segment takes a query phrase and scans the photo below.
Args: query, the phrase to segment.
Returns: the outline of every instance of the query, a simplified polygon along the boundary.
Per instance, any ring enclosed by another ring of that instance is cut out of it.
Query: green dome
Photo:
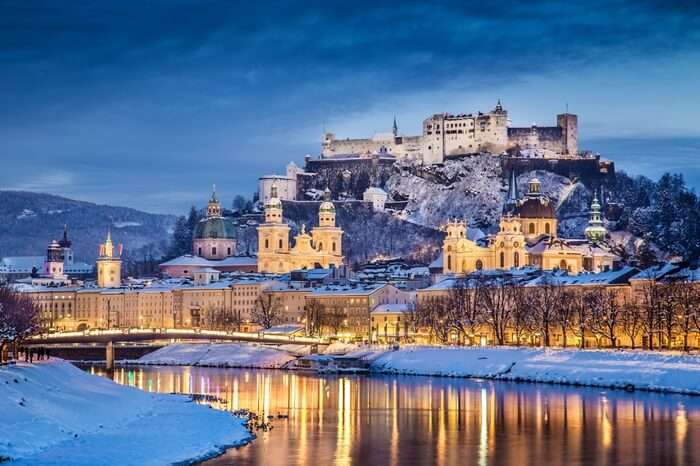
[[[321,212],[335,212],[335,207],[333,203],[329,201],[325,201],[321,203],[319,210]]]
[[[194,239],[235,239],[235,227],[231,219],[223,217],[212,217],[201,220],[194,229]]]

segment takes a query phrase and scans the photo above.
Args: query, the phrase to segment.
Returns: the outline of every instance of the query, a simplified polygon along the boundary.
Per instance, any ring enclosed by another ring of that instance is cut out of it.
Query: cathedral
[[[612,269],[614,256],[602,243],[607,233],[601,218],[600,205],[595,195],[591,207],[591,219],[586,230],[586,239],[564,239],[557,236],[557,220],[553,203],[541,190],[541,183],[535,177],[529,181],[527,193],[522,199],[518,198],[514,173],[512,173],[509,192],[504,212],[499,224],[499,231],[481,244],[467,238],[467,224],[463,221],[450,221],[444,227],[446,235],[443,245],[443,273],[463,274],[481,270],[503,270],[528,266],[546,270],[564,270],[572,274],[577,274],[585,271],[600,272]]]
[[[320,268],[339,267],[343,264],[342,247],[343,230],[336,226],[336,214],[335,207],[330,198],[331,191],[327,188],[324,194],[324,200],[319,207],[319,225],[307,233],[303,224],[300,233],[294,238],[294,244],[290,245],[289,237],[290,227],[283,220],[283,209],[282,202],[277,194],[277,189],[274,184],[271,188],[271,196],[265,203],[265,221],[258,226],[258,255],[257,260],[258,272],[267,273],[287,273],[293,270]]]

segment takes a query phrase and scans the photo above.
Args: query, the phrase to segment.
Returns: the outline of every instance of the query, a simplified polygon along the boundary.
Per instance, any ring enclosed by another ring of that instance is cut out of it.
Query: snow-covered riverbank
[[[156,365],[192,365],[210,367],[271,368],[280,368],[290,361],[297,359],[289,352],[281,349],[245,343],[217,344],[182,343],[167,346],[146,355],[129,363]]]
[[[375,359],[371,365],[372,372],[480,378],[621,388],[693,394],[700,395],[700,357],[670,352],[575,350],[527,348],[484,348],[480,347],[462,348],[409,347],[394,351],[386,352]]]
[[[228,447],[248,442],[251,438],[242,421],[229,413],[193,403],[185,396],[155,394],[119,385],[105,378],[90,375],[62,360],[52,360],[32,365],[22,364],[0,367],[0,458],[14,459],[13,465],[97,466],[102,465],[160,465],[193,460],[216,455]]]

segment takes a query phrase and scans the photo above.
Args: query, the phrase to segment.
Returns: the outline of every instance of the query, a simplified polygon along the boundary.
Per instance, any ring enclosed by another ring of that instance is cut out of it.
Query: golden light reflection
[[[329,464],[348,466],[431,464],[454,466],[463,464],[508,465],[572,464],[585,457],[597,464],[613,464],[618,458],[635,458],[649,450],[648,439],[669,439],[669,448],[655,448],[652,464],[693,464],[700,456],[700,442],[688,441],[700,435],[700,399],[646,394],[525,384],[503,384],[462,380],[412,377],[373,377],[319,376],[294,372],[210,369],[194,367],[119,367],[110,374],[116,382],[158,392],[196,394],[196,401],[231,411],[243,408],[274,417],[272,432],[258,432],[259,438],[252,446],[228,452],[227,464],[270,466],[293,464],[319,466]],[[90,373],[105,374],[104,367],[89,368]]]

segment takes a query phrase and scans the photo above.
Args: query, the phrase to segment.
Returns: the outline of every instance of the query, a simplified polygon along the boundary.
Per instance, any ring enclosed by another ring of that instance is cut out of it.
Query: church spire
[[[393,121],[392,132],[395,138],[396,137],[398,136],[398,128],[397,124],[396,115],[394,115]]]
[[[590,219],[588,223],[588,226],[585,230],[585,235],[588,240],[594,243],[602,241],[607,234],[607,229],[604,227],[602,217],[600,204],[597,197],[596,190],[593,194],[593,199],[591,204]]]
[[[504,213],[512,215],[515,211],[517,204],[518,198],[517,183],[515,171],[516,170],[512,169],[509,180],[508,194],[506,200],[504,208]]]

